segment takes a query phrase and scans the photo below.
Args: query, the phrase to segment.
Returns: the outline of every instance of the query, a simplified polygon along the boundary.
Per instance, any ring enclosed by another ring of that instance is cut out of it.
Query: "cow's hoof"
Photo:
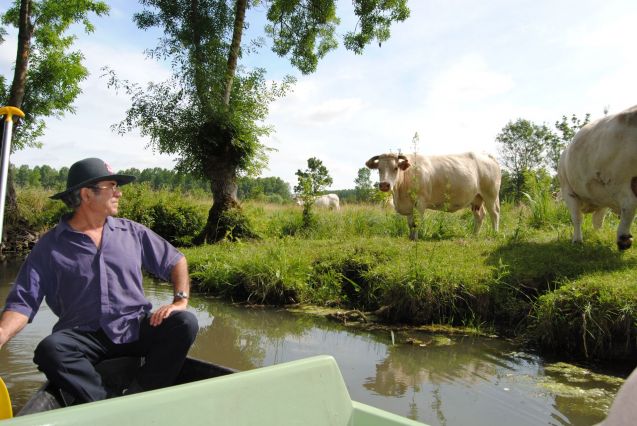
[[[632,245],[633,238],[632,235],[628,234],[629,235],[622,235],[618,238],[617,245],[619,250],[624,250],[629,249]]]

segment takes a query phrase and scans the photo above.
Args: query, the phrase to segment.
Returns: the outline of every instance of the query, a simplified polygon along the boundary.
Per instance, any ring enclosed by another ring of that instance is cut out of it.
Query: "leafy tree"
[[[574,113],[570,118],[563,114],[561,121],[555,121],[555,127],[559,134],[554,134],[554,137],[547,139],[546,154],[548,164],[556,175],[559,159],[561,154],[565,148],[573,139],[573,138],[579,129],[590,122],[590,113],[587,113],[582,121]]]
[[[65,166],[58,171],[57,184],[57,190],[63,190],[66,186],[67,179],[69,170],[69,167]]]
[[[501,161],[503,166],[510,172],[510,177],[515,187],[514,198],[517,202],[521,199],[525,180],[524,176],[525,172],[541,169],[543,165],[543,153],[544,149],[555,136],[546,125],[538,125],[522,118],[516,121],[508,123],[496,137],[496,141],[500,144],[499,151]]]
[[[354,181],[355,184],[356,198],[358,202],[369,202],[373,196],[374,188],[371,179],[371,170],[365,167],[359,169],[357,177]]]
[[[56,170],[47,165],[43,165],[43,166],[35,168],[40,176],[40,181],[42,186],[46,189],[51,189],[57,187],[58,174]]]
[[[303,171],[297,170],[296,174],[298,182],[294,189],[303,202],[303,218],[304,226],[309,227],[313,223],[312,208],[317,196],[325,189],[331,185],[333,181],[329,174],[328,170],[318,158],[312,157],[307,160],[307,168]]]
[[[23,165],[17,168],[12,168],[10,169],[14,177],[14,182],[16,186],[21,187],[26,187],[29,182],[31,171],[28,165]]]
[[[29,146],[40,146],[38,139],[43,135],[45,127],[45,119],[52,117],[62,117],[66,112],[74,113],[73,102],[81,92],[80,83],[89,73],[82,64],[83,55],[78,51],[71,51],[76,36],[68,35],[69,29],[77,24],[81,24],[87,33],[93,32],[93,27],[88,18],[93,13],[100,16],[108,13],[109,8],[104,1],[88,0],[63,1],[57,0],[14,0],[2,17],[2,25],[10,25],[18,29],[18,40],[14,73],[11,85],[7,86],[5,78],[0,78],[0,94],[2,104],[18,107],[25,113],[25,118],[16,124],[12,144],[13,151]],[[10,227],[17,218],[15,190],[11,177],[8,183],[6,213],[13,218],[6,222]]]
[[[254,175],[266,164],[267,149],[260,141],[272,128],[261,124],[267,118],[270,101],[285,95],[294,80],[288,77],[280,84],[266,84],[265,69],[247,70],[239,65],[239,60],[263,45],[262,39],[250,44],[243,42],[243,29],[250,25],[247,13],[251,7],[267,6],[266,34],[272,38],[274,51],[281,56],[288,56],[293,66],[305,74],[314,72],[320,59],[337,47],[335,31],[338,22],[335,0],[139,0],[145,9],[134,18],[139,28],[162,27],[165,33],[158,46],[149,54],[160,60],[168,60],[173,66],[174,76],[168,82],[151,84],[144,90],[127,82],[121,82],[112,74],[114,87],[123,87],[134,99],[125,119],[119,126],[120,133],[139,128],[142,134],[150,137],[151,145],[160,152],[179,155],[178,170],[192,172],[209,180],[213,199],[206,226],[194,243],[212,242],[227,238],[238,238],[253,235],[243,218],[237,198],[237,178],[242,175]],[[355,31],[347,33],[344,39],[346,48],[360,54],[365,46],[374,40],[384,42],[389,36],[391,23],[406,19],[410,13],[405,0],[353,0],[355,14],[360,19]]]

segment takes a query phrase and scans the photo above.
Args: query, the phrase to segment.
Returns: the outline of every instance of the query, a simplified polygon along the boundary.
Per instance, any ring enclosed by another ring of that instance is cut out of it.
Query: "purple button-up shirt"
[[[178,250],[151,230],[142,225],[127,219],[108,217],[104,226],[100,248],[85,234],[71,229],[64,217],[56,227],[41,237],[23,264],[7,299],[5,310],[15,311],[28,316],[31,323],[44,297],[51,309],[59,318],[52,331],[72,328],[79,330],[97,330],[101,328],[114,343],[128,343],[138,339],[140,319],[151,310],[152,305],[145,297],[142,285],[142,269],[169,282],[171,270],[183,256]]]

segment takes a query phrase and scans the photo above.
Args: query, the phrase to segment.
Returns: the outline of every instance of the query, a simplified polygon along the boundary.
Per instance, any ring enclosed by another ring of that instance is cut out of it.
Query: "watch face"
[[[184,292],[182,291],[175,293],[175,297],[182,299],[187,299],[188,297],[188,295]]]

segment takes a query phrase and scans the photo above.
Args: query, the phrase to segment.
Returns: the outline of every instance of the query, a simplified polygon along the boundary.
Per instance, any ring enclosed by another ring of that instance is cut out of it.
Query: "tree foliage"
[[[93,13],[99,16],[108,13],[108,7],[104,1],[82,0],[67,1],[51,0],[13,0],[5,13],[0,16],[3,26],[9,25],[17,28],[17,44],[13,77],[10,84],[5,76],[0,76],[0,100],[2,104],[20,108],[26,116],[15,124],[10,150],[14,151],[29,147],[40,147],[39,137],[43,136],[47,118],[61,118],[66,112],[74,113],[73,102],[81,92],[80,83],[89,73],[82,64],[82,52],[71,50],[76,37],[68,34],[77,23],[88,33],[94,31],[88,17]],[[4,243],[0,250],[15,251],[21,240],[31,232],[30,225],[22,216],[17,207],[17,198],[12,176],[8,175],[6,205],[4,220],[7,226],[3,229],[7,234],[2,236]],[[0,44],[7,32],[3,27],[0,31]]]
[[[557,173],[559,159],[561,154],[569,143],[571,142],[579,129],[590,122],[590,115],[588,112],[583,119],[579,119],[574,113],[569,117],[563,114],[561,121],[555,121],[555,129],[558,131],[554,133],[554,137],[548,139],[546,149],[546,156],[548,165],[550,166],[554,173]]]
[[[521,199],[525,172],[537,170],[543,167],[544,163],[543,153],[545,148],[554,137],[554,135],[546,125],[538,125],[528,120],[520,118],[514,122],[509,122],[496,137],[496,141],[500,144],[499,149],[500,158],[503,166],[508,170],[515,189],[514,197],[517,202]]]
[[[303,197],[315,197],[328,187],[333,183],[333,179],[331,178],[327,169],[323,164],[321,160],[315,157],[312,157],[307,160],[307,168],[303,171],[299,169],[295,174],[298,180],[298,184],[294,188],[295,192],[299,194]]]
[[[371,201],[374,191],[374,189],[371,178],[371,171],[368,167],[363,167],[358,170],[357,176],[354,182],[355,184],[356,198],[358,202],[367,202]]]
[[[309,227],[314,223],[312,212],[312,208],[317,197],[322,192],[333,183],[333,181],[327,169],[323,164],[321,160],[315,157],[312,157],[307,160],[307,168],[303,171],[299,169],[296,173],[298,184],[293,188],[303,203],[303,218],[304,226]]]
[[[287,200],[291,200],[291,196],[290,185],[278,177],[259,177],[255,178],[247,177],[241,177],[238,181],[238,197],[243,200],[252,199],[268,199],[284,201]]]
[[[337,48],[336,28],[341,21],[336,14],[336,0],[265,0],[261,2],[268,6],[266,32],[273,40],[273,51],[280,56],[289,56],[291,64],[305,74],[315,72],[319,62],[328,52]],[[358,20],[355,30],[346,32],[343,39],[345,48],[361,55],[366,46],[375,40],[380,44],[390,38],[390,28],[392,23],[407,20],[410,12],[407,6],[407,0],[353,0],[354,12]]]
[[[501,199],[510,198],[519,202],[527,185],[527,181],[530,175],[543,181],[545,177],[545,170],[552,170],[556,175],[559,158],[566,146],[571,142],[578,130],[590,121],[590,114],[586,114],[584,119],[580,119],[574,113],[570,117],[563,115],[561,120],[555,122],[555,128],[551,129],[545,124],[539,125],[523,119],[508,123],[497,136],[496,140],[499,144],[500,159],[505,169],[502,176]],[[553,186],[557,185],[554,177]]]
[[[14,0],[12,4],[2,16],[2,24],[18,28],[18,45],[13,79],[11,85],[7,85],[7,81],[4,77],[0,79],[0,94],[3,104],[19,107],[25,113],[25,117],[15,128],[12,144],[12,150],[19,150],[29,146],[40,146],[39,138],[43,135],[47,119],[61,117],[67,113],[74,113],[73,103],[81,91],[80,83],[88,76],[88,72],[82,63],[83,56],[80,50],[72,50],[73,44],[77,37],[68,33],[77,23],[89,34],[95,29],[89,20],[91,13],[99,16],[107,14],[109,9],[105,1],[81,0],[70,1],[48,0]]]

